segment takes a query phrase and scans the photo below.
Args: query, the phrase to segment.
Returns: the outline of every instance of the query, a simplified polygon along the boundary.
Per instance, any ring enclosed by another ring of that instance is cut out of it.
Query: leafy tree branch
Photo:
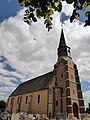
[[[0,100],[0,108],[1,112],[5,112],[4,111],[6,107],[6,102],[4,100]]]
[[[27,7],[27,8],[24,15],[24,22],[28,23],[29,25],[33,22],[31,21],[36,22],[37,22],[37,18],[44,18],[44,24],[45,24],[47,29],[48,29],[49,32],[51,28],[52,30],[52,18],[53,20],[52,16],[54,13],[54,11],[56,11],[60,13],[62,9],[63,5],[62,7],[62,1],[66,1],[67,4],[73,4],[74,9],[72,14],[70,18],[70,22],[73,22],[74,19],[79,19],[77,18],[82,17],[78,12],[79,10],[85,12],[85,14],[87,18],[86,22],[85,20],[85,24],[84,26],[90,25],[90,11],[86,11],[88,10],[89,7],[90,9],[90,0],[18,0],[18,1],[20,5],[20,6]]]

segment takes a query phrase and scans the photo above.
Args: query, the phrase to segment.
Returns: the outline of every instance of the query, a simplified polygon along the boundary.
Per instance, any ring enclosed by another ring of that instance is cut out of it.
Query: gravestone
[[[73,117],[73,120],[79,120],[75,117]]]

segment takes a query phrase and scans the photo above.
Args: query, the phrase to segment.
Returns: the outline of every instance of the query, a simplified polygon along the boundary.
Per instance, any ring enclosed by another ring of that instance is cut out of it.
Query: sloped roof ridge
[[[31,81],[36,80],[41,77],[45,76],[51,73],[53,73],[53,71],[49,71],[51,72],[48,72],[44,74],[38,76],[28,80],[20,84],[23,84]]]
[[[44,89],[47,89],[49,86],[50,81],[54,80],[52,79],[54,75],[53,72],[55,71],[51,71],[51,72],[46,73],[42,75],[32,79],[20,84],[12,93],[10,96],[14,96],[24,94],[33,92]]]

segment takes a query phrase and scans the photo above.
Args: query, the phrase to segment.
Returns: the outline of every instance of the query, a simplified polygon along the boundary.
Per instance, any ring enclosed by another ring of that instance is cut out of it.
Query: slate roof
[[[53,71],[51,72],[50,72],[35,78],[25,82],[19,85],[10,96],[10,97],[13,96],[19,95],[27,93],[29,93],[40,90],[45,89],[47,89],[49,86],[49,84],[52,80],[54,73],[53,75]]]

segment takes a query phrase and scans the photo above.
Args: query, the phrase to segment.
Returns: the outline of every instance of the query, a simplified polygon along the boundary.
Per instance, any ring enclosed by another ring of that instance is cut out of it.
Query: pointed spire
[[[66,44],[64,35],[63,28],[61,31],[61,35],[60,40],[59,47],[62,46],[66,46]]]
[[[61,31],[60,44],[59,42],[58,53],[58,57],[65,56],[69,56],[70,54],[70,47],[67,46],[65,40],[63,29]]]

